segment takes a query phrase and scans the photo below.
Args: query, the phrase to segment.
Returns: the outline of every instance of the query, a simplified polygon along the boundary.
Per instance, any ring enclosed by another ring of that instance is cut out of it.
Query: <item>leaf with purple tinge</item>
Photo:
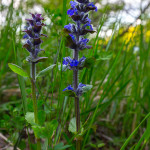
[[[26,43],[26,44],[23,45],[23,48],[25,48],[29,51],[27,52],[31,52],[31,46],[30,45]]]
[[[88,29],[86,29],[82,31],[81,35],[86,35],[87,33],[91,33],[92,34],[96,32],[96,31]]]
[[[67,35],[66,38],[65,42],[66,40],[66,46],[72,49],[76,49],[77,46],[74,42],[70,35]]]
[[[81,17],[78,15],[72,15],[71,18],[75,21],[81,20]]]
[[[34,36],[31,30],[25,30],[22,32],[26,32],[32,39]]]
[[[33,32],[39,33],[41,31],[42,25],[36,25],[35,23],[33,30],[35,31]]]
[[[48,37],[46,34],[41,34],[41,36]]]
[[[37,45],[38,45],[42,43],[43,41],[39,38],[34,38],[34,43],[32,44]]]

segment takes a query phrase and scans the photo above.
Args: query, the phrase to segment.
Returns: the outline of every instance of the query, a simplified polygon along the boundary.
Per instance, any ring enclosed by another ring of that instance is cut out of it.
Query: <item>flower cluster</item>
[[[67,12],[67,14],[71,16],[76,15],[78,15],[83,12],[84,13],[86,13],[90,11],[90,10],[94,10],[97,11],[97,7],[95,6],[93,2],[89,2],[89,0],[77,0],[77,3],[76,1],[72,1],[70,2],[71,6],[71,10],[70,8]],[[80,4],[81,5],[78,4],[79,2]]]
[[[41,34],[41,30],[43,26],[45,26],[44,22],[43,24],[42,21],[43,20],[45,19],[40,15],[42,14],[30,14],[32,15],[32,19],[26,19],[27,23],[27,26],[26,26],[24,31],[22,31],[26,33],[25,34],[23,38],[26,39],[26,42],[23,47],[27,49],[27,50],[30,54],[30,56],[26,59],[30,62],[34,62],[36,63],[43,59],[45,59],[45,57],[38,57],[38,53],[41,51],[45,51],[44,50],[40,48],[40,46],[43,41],[41,40],[41,36],[43,36],[47,37],[47,35],[43,34]]]
[[[69,57],[62,58],[65,60],[63,60],[63,64],[65,67],[66,65],[68,69],[72,70],[77,69],[81,69],[83,66],[86,59],[84,56],[79,60],[80,61],[73,59],[72,59]]]
[[[86,49],[90,49],[92,47],[88,45],[86,44],[90,41],[88,39],[84,39],[83,37],[80,38],[80,36],[82,36],[86,35],[88,33],[94,33],[95,31],[94,32],[93,28],[91,24],[91,20],[87,17],[89,16],[88,13],[90,10],[94,10],[97,11],[97,7],[91,2],[88,1],[90,0],[76,0],[79,2],[73,1],[70,2],[71,6],[71,7],[67,12],[67,13],[72,19],[76,24],[77,25],[73,24],[70,23],[64,27],[70,34],[69,34],[72,40],[72,44],[71,44],[68,46],[72,49],[81,50],[88,48]],[[78,39],[74,38],[77,36],[78,36]]]
[[[89,45],[88,46],[89,39],[83,37],[88,33],[93,33],[95,32],[91,24],[91,19],[90,21],[88,12],[93,10],[97,11],[97,7],[95,6],[93,2],[91,2],[88,0],[73,0],[75,1],[70,1],[71,7],[67,12],[67,13],[72,19],[74,23],[69,23],[69,24],[64,26],[64,32],[65,30],[68,34],[66,42],[68,47],[74,50],[74,59],[72,59],[69,57],[65,57],[63,61],[63,66],[65,66],[69,69],[74,71],[74,79],[73,83],[77,82],[76,83],[77,86],[78,78],[78,70],[80,70],[84,68],[85,59],[87,58],[83,57],[79,60],[78,59],[78,52],[83,50],[85,49],[89,49],[93,48]],[[75,85],[75,90],[70,85],[66,88],[63,90],[74,90],[77,96],[81,96],[83,92],[83,86],[87,86],[81,83],[78,85],[78,89]]]
[[[66,88],[62,91],[70,90],[75,92],[77,96],[81,96],[83,93],[84,92],[83,87],[87,86],[86,85],[81,83],[79,83],[78,87],[75,91],[73,88],[73,86],[72,88],[70,84],[67,88]]]

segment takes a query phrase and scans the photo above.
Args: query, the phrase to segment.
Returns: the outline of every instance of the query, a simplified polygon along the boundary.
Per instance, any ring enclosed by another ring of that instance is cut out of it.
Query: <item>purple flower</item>
[[[70,66],[73,67],[77,67],[79,63],[78,60],[73,59],[70,63]]]
[[[27,39],[28,37],[28,35],[26,33],[23,37],[23,39]]]
[[[87,6],[94,8],[95,8],[96,13],[97,12],[97,8],[94,4],[93,2],[89,3]]]
[[[74,43],[75,41],[76,43],[75,36],[73,34],[69,34],[71,37]]]
[[[87,85],[80,83],[79,84],[77,90],[75,92],[77,96],[81,96],[83,93],[83,89],[82,88]],[[64,91],[69,90],[74,91],[73,87],[70,85],[64,89],[62,90]]]
[[[75,12],[75,10],[73,9],[69,9],[67,12],[68,15],[72,16]]]
[[[31,12],[32,18],[30,19],[26,19],[27,23],[27,26],[26,26],[24,31],[22,32],[25,32],[25,36],[24,34],[23,38],[27,39],[23,47],[27,49],[27,50],[30,54],[30,59],[27,59],[31,62],[34,62],[35,58],[37,61],[38,57],[40,59],[38,56],[38,54],[41,50],[40,46],[43,41],[41,40],[41,36],[45,36],[47,35],[41,34],[41,30],[43,26],[45,26],[44,22],[43,24],[42,21],[43,20],[45,19],[40,15],[42,14],[32,14]]]
[[[87,85],[80,83],[79,83],[78,88],[81,88]]]
[[[83,27],[84,30],[88,25],[92,31],[93,29],[93,28],[91,24],[90,23],[86,23]]]
[[[83,56],[79,61],[74,59],[72,59],[69,57],[67,57],[63,58],[63,65],[68,66],[68,69],[73,70],[77,68],[78,66],[79,68],[83,67],[83,64],[86,58]]]
[[[83,66],[81,65],[85,62],[86,58],[84,55],[79,61],[79,65]]]
[[[82,38],[81,39],[78,43],[79,44],[77,44],[79,49],[81,50],[86,49],[91,49],[89,48],[93,47],[86,44],[89,42],[89,39],[85,38],[87,39]]]
[[[70,22],[69,24],[64,26],[64,28],[65,28],[69,31],[71,32],[72,28],[72,24]]]
[[[63,61],[63,65],[68,65],[72,68],[68,68],[71,69],[74,67],[77,67],[79,63],[78,60],[72,59],[70,57],[66,57],[62,59],[65,59]]]
[[[68,63],[63,57],[64,61],[63,59],[63,65],[68,65]]]
[[[70,1],[70,4],[72,8],[76,8],[77,4],[78,3],[74,1]]]
[[[69,57],[65,57],[64,59],[63,57],[63,65],[67,65],[71,63],[70,62],[73,60]]]
[[[91,18],[90,20],[87,16],[86,21],[86,23],[89,24],[91,24]]]
[[[76,0],[80,3],[89,3],[89,0]]]
[[[77,7],[77,2],[73,1],[70,2],[71,6],[71,10],[70,8],[67,12],[67,14],[71,16],[75,14],[76,13],[77,15],[77,10],[76,5]]]
[[[82,88],[87,85],[80,83],[79,83],[78,87],[76,91],[76,95],[79,96],[81,96],[83,93],[83,89]]]
[[[82,38],[81,39],[79,42],[81,45],[85,45],[86,47],[86,45],[89,41],[89,39],[85,38],[86,39]]]
[[[64,91],[68,90],[72,90],[73,92],[73,89],[70,84],[68,87],[63,90]]]

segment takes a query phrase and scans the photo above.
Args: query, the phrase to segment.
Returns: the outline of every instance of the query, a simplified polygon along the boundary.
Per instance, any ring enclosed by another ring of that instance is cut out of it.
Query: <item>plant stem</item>
[[[75,107],[76,121],[76,129],[78,133],[80,129],[80,114],[79,101],[79,97],[76,97],[75,100]],[[76,150],[80,150],[80,141],[77,137],[76,144]]]
[[[32,92],[33,106],[34,111],[35,123],[38,124],[38,115],[37,117],[38,113],[37,105],[36,94],[36,77],[35,79],[36,73],[36,64],[32,62],[31,65],[31,74],[32,82],[31,80],[32,86]],[[36,138],[37,146],[37,150],[41,150],[41,143],[39,138]]]
[[[78,132],[80,129],[80,112],[79,101],[79,97],[75,97],[75,109],[76,123],[76,131]],[[74,70],[73,73],[73,78],[74,90],[76,91],[78,87],[78,70]],[[76,142],[76,150],[80,150],[80,140],[77,139]],[[78,50],[74,50],[74,59],[78,60]],[[75,37],[77,38],[77,41],[79,41],[79,36]]]

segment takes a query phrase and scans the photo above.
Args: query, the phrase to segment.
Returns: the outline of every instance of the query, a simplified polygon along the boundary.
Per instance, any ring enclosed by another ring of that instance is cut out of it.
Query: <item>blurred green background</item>
[[[88,93],[81,97],[80,101],[81,115],[81,121],[84,126],[85,132],[82,137],[82,141],[84,149],[89,150],[99,149],[106,150],[119,150],[124,143],[126,147],[125,150],[133,149],[138,150],[145,149],[150,150],[150,119],[148,118],[150,110],[150,31],[150,0],[95,0],[94,2],[98,8],[98,12],[91,12],[90,15],[94,28],[97,32],[88,36],[90,39],[90,44],[94,47],[90,50],[86,50],[80,52],[80,56],[91,57],[95,57],[97,60],[93,66],[89,69],[85,69],[80,72],[80,82],[87,84],[93,84],[93,89]],[[2,142],[0,142],[0,148],[10,145],[22,149],[29,149],[29,144],[26,131],[27,125],[24,118],[25,110],[25,104],[29,111],[32,111],[30,82],[28,80],[18,76],[11,71],[8,67],[8,63],[14,63],[24,68],[24,70],[29,70],[29,64],[23,62],[29,54],[22,46],[24,42],[22,38],[24,34],[25,18],[30,18],[30,13],[42,13],[45,19],[44,22],[48,25],[43,29],[43,33],[47,34],[49,38],[43,38],[43,42],[42,47],[46,52],[39,55],[49,57],[45,63],[39,63],[37,67],[37,72],[47,67],[52,64],[56,64],[56,67],[51,71],[37,80],[37,94],[39,106],[45,110],[46,116],[46,120],[57,119],[59,126],[56,132],[52,138],[52,144],[55,145],[61,142],[68,145],[73,145],[70,149],[74,150],[74,142],[73,136],[68,130],[69,121],[75,116],[74,111],[74,102],[72,98],[65,97],[61,91],[68,85],[72,83],[72,71],[67,71],[62,73],[58,70],[58,66],[61,62],[63,57],[72,55],[72,51],[65,47],[65,39],[63,33],[63,26],[72,21],[67,15],[67,10],[70,6],[68,0],[0,0],[0,138]],[[30,133],[31,141],[33,133]],[[2,135],[8,139],[2,138]],[[128,138],[128,143],[125,142]]]

